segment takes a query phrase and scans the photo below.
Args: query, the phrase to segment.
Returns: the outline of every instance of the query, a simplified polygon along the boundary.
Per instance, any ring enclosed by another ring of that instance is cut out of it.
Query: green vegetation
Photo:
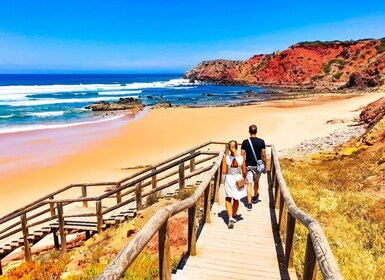
[[[385,51],[385,39],[382,39],[380,45],[376,46],[376,48],[379,54],[380,53],[381,53]]]
[[[339,80],[337,79],[341,79],[339,78],[344,74],[341,72],[339,72],[335,74],[334,73],[333,78]]]
[[[324,78],[324,75],[315,75],[317,76],[313,76],[311,79],[311,80],[316,81],[321,79]]]
[[[255,69],[255,72],[259,71],[260,69],[267,65],[267,60],[263,60],[260,64],[259,63]]]
[[[343,69],[346,62],[344,61],[346,60],[340,59],[333,59],[331,60],[327,63],[325,64],[323,69],[326,74],[330,73],[331,71],[331,65],[335,64],[339,64],[338,67],[339,70],[342,70]]]
[[[374,166],[381,161],[381,157],[385,151],[385,146],[361,150],[355,148],[346,149],[345,155],[322,155],[301,161],[297,161],[286,159],[281,162],[287,184],[298,206],[321,223],[342,274],[345,279],[383,279],[385,272],[385,209],[385,197],[378,193],[380,187],[378,181],[372,181],[373,177],[378,176],[381,181],[381,175],[376,174]],[[305,251],[307,231],[303,226],[297,225],[295,240],[294,262],[297,272],[302,272]],[[322,279],[322,275],[318,272],[317,279]]]

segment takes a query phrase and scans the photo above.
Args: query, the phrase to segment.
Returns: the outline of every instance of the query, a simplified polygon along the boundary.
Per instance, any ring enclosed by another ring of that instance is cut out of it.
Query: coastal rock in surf
[[[167,102],[155,102],[155,104],[153,106],[154,109],[167,108],[171,108],[172,106],[171,102],[165,101]]]
[[[133,97],[130,97],[126,98],[120,98],[119,101],[115,102],[108,102],[104,101],[96,102],[90,105],[85,107],[85,109],[90,109],[93,111],[109,111],[118,110],[137,109],[141,109],[146,106],[145,105],[140,99],[132,98]]]

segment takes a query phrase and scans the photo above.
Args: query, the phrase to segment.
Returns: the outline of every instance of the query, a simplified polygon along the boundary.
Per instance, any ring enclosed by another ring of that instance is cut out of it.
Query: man
[[[248,211],[251,211],[252,207],[252,202],[256,204],[259,200],[259,192],[258,194],[259,186],[259,179],[261,175],[261,170],[258,171],[257,167],[258,163],[255,158],[248,138],[242,142],[241,151],[242,156],[246,157],[245,161],[247,168],[246,180],[247,186],[246,190],[248,203],[247,208]],[[266,171],[266,152],[265,143],[263,139],[257,137],[257,126],[253,124],[249,126],[250,140],[254,149],[254,151],[258,161],[262,160],[264,166],[262,172],[265,173]],[[254,196],[252,196],[252,186],[254,183]]]

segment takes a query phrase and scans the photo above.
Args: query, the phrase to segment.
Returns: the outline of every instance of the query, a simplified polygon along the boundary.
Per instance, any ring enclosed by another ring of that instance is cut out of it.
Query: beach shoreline
[[[11,169],[0,172],[0,217],[51,192],[71,184],[106,181],[115,181],[127,176],[137,170],[123,170],[129,167],[154,164],[209,140],[226,141],[233,139],[241,140],[248,137],[248,126],[254,122],[258,127],[258,136],[265,139],[266,143],[275,143],[278,149],[285,149],[298,145],[301,141],[323,136],[354,123],[354,119],[360,112],[361,107],[384,96],[384,91],[365,94],[341,95],[318,95],[300,99],[290,99],[260,102],[246,106],[239,106],[188,108],[183,107],[151,109],[131,121],[118,120],[119,124],[112,122],[106,122],[101,125],[89,125],[52,130],[31,131],[27,133],[18,133],[11,136],[0,135],[0,140],[3,144],[0,156],[0,164],[14,163]],[[345,120],[330,125],[327,121],[336,118]]]

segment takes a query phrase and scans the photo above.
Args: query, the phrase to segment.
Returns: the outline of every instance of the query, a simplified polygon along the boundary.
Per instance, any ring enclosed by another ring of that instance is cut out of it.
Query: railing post
[[[185,188],[185,166],[183,162],[180,164],[179,165],[179,189],[181,189]]]
[[[293,266],[293,261],[294,249],[293,251],[294,243],[294,233],[295,229],[296,221],[295,217],[289,212],[288,211],[287,217],[287,221],[286,238],[285,251],[286,263],[288,268],[292,268]]]
[[[1,258],[0,261],[0,276],[3,275],[2,269]]]
[[[29,262],[32,260],[32,257],[30,245],[28,240],[29,230],[28,232],[27,219],[26,214],[22,214],[24,215],[21,215],[21,222],[23,234],[24,246],[25,260]]]
[[[51,217],[55,216],[54,202],[51,202],[49,203],[50,207],[50,211]],[[54,199],[54,196],[50,196],[49,199],[52,200]]]
[[[280,204],[280,200],[283,200],[283,196],[282,198],[281,195],[279,183],[277,178],[276,177],[274,181],[273,179],[274,184],[274,188],[275,194],[274,198],[275,200],[275,209],[278,209]]]
[[[135,194],[136,204],[137,211],[143,210],[142,209],[142,193],[141,182],[139,182],[136,186]]]
[[[86,186],[82,186],[82,197],[85,197],[83,198],[87,197],[87,188]],[[88,201],[83,201],[83,207],[86,207],[87,209],[88,205]]]
[[[195,171],[196,167],[195,169],[195,158],[196,157],[190,159],[190,172],[191,172]],[[195,151],[193,151],[192,150],[191,155],[194,155],[195,153]]]
[[[197,234],[196,221],[196,204],[194,205],[188,209],[188,251],[189,255],[194,256],[196,255],[196,238]]]
[[[271,175],[271,185],[269,187],[273,189],[274,189],[276,181],[276,171],[275,166],[273,162],[273,158],[271,158],[271,169],[270,167]]]
[[[53,234],[54,246],[56,250],[59,250],[60,248],[60,246],[58,234],[59,234],[58,231],[59,230],[55,230],[54,232],[53,230]]]
[[[157,186],[157,177],[158,176],[154,175],[152,177],[152,189],[155,189]],[[154,168],[153,167],[152,172],[155,172],[156,170],[156,168]]]
[[[214,201],[215,203],[219,203],[219,192],[221,172],[221,168],[218,168],[217,172],[215,173],[214,180]]]
[[[63,204],[62,202],[58,202],[57,204],[58,220],[59,225],[60,241],[62,254],[64,255],[67,253],[66,234],[64,226],[65,226],[63,214]]]
[[[310,233],[309,235],[308,233],[307,239],[304,268],[303,277],[304,280],[309,280],[313,279],[314,275],[316,261],[316,257],[311,239]]]
[[[102,231],[103,220],[102,211],[102,205],[101,200],[97,200],[99,201],[96,201],[96,209],[97,225],[97,231],[99,235]]]
[[[283,214],[284,210],[285,202],[283,198],[281,191],[280,194],[279,209],[278,226],[280,230],[283,223]]]
[[[117,205],[118,204],[122,202],[122,198],[121,191],[118,191],[116,194]],[[118,184],[117,183],[116,188],[119,188],[120,186],[120,184]]]
[[[166,220],[166,221],[161,227],[158,232],[159,248],[159,278],[162,280],[167,280],[171,279],[171,256],[170,249],[169,228],[169,219]]]
[[[209,223],[211,222],[210,215],[210,210],[211,202],[210,204],[211,194],[211,187],[212,183],[211,181],[207,187],[206,187],[204,195],[204,209],[205,217],[204,215],[205,223]]]

